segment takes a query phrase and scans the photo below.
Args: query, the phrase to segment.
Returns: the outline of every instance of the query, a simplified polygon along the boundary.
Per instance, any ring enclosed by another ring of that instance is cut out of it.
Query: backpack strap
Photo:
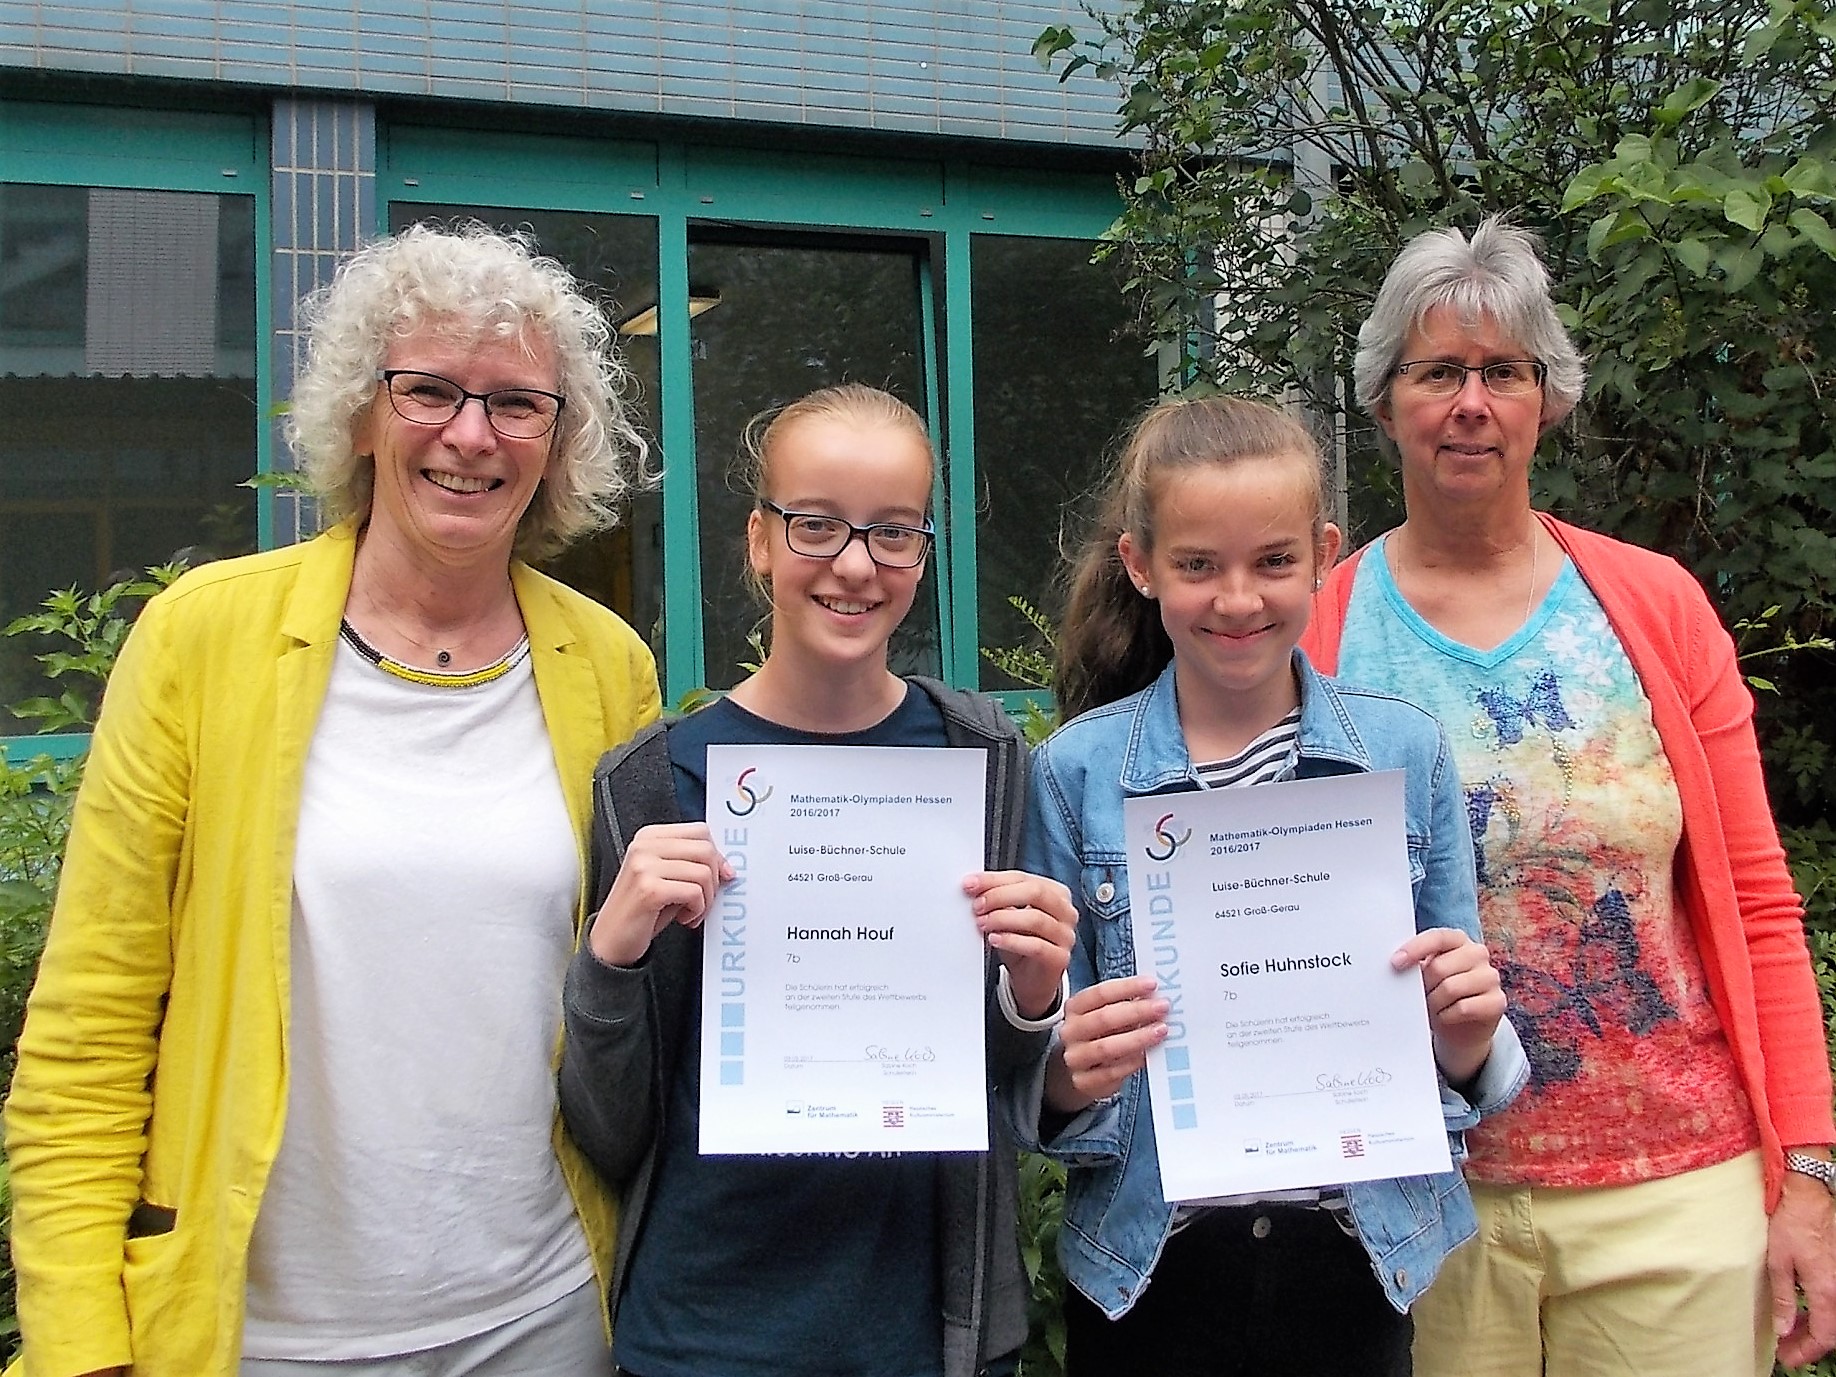
[[[660,719],[645,726],[629,740],[606,752],[595,767],[592,786],[593,812],[590,839],[588,887],[592,899],[588,914],[596,912],[604,903],[636,830],[643,825],[680,821],[680,816],[667,743],[668,721]]]

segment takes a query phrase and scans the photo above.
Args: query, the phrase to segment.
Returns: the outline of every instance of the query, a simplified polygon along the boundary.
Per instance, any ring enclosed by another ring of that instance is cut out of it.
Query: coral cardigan
[[[148,603],[123,649],[97,725],[38,982],[31,998],[6,1118],[25,1374],[52,1377],[127,1364],[149,1377],[232,1377],[238,1365],[249,1240],[281,1134],[287,1097],[291,875],[304,766],[332,666],[356,545],[348,525],[298,546],[203,566]],[[519,563],[511,577],[530,641],[534,679],[584,866],[596,758],[659,713],[653,658],[639,638],[609,611]],[[557,1151],[602,1282],[608,1277],[615,1220],[613,1199],[556,1124]]]
[[[1650,701],[1653,721],[1682,797],[1683,831],[1676,858],[1676,892],[1699,945],[1712,998],[1756,1117],[1764,1157],[1768,1210],[1776,1206],[1783,1179],[1783,1147],[1836,1142],[1829,1057],[1819,998],[1803,933],[1802,913],[1767,800],[1752,720],[1752,698],[1740,673],[1733,643],[1696,579],[1671,558],[1538,514],[1602,605]],[[1302,646],[1322,672],[1335,673],[1358,554],[1334,569],[1319,592]]]

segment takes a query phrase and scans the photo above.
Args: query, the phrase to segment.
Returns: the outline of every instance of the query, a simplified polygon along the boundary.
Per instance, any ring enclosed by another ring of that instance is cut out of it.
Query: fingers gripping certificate
[[[1169,1036],[1148,1058],[1147,1075],[1164,1192],[1168,1201],[1198,1201],[1236,1194],[1448,1171],[1451,1167],[1420,971],[1393,971],[1388,958],[1416,931],[1403,814],[1403,775],[1395,771],[1130,799],[1124,804],[1136,968],[1158,978],[1160,995],[1170,1001]]]
[[[708,824],[735,877],[720,890],[704,926],[700,1147],[703,1154],[974,1150],[987,1149],[983,948],[961,880],[984,867],[985,753],[929,748],[714,745],[707,752]]]

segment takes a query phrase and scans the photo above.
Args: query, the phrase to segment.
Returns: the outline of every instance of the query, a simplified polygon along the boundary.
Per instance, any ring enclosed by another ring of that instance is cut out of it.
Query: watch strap
[[[1819,1181],[1834,1194],[1836,1194],[1836,1162],[1796,1151],[1786,1151],[1785,1164],[1787,1170],[1809,1176]]]

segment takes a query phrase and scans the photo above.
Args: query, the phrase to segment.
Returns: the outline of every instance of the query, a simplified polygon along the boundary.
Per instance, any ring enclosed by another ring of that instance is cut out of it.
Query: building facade
[[[522,0],[380,0],[241,4],[220,0],[16,0],[0,8],[0,536],[0,618],[30,609],[54,586],[92,586],[176,554],[223,555],[298,539],[317,528],[311,502],[285,486],[249,480],[292,467],[279,431],[296,361],[295,306],[361,240],[421,219],[474,219],[527,229],[610,301],[662,475],[618,528],[567,553],[552,570],[622,612],[656,648],[667,702],[696,685],[728,686],[742,675],[757,614],[740,581],[745,499],[731,477],[741,428],[754,413],[844,378],[891,387],[928,417],[938,442],[938,555],[897,649],[899,666],[994,690],[1011,688],[977,650],[1026,638],[1009,596],[1049,602],[1063,509],[1093,481],[1115,429],[1155,391],[1155,361],[1131,338],[1116,269],[1090,264],[1093,243],[1119,209],[1113,93],[1091,80],[1061,85],[1029,52],[1047,25],[1091,23],[1076,3]],[[0,703],[36,691],[30,644],[0,642]]]

